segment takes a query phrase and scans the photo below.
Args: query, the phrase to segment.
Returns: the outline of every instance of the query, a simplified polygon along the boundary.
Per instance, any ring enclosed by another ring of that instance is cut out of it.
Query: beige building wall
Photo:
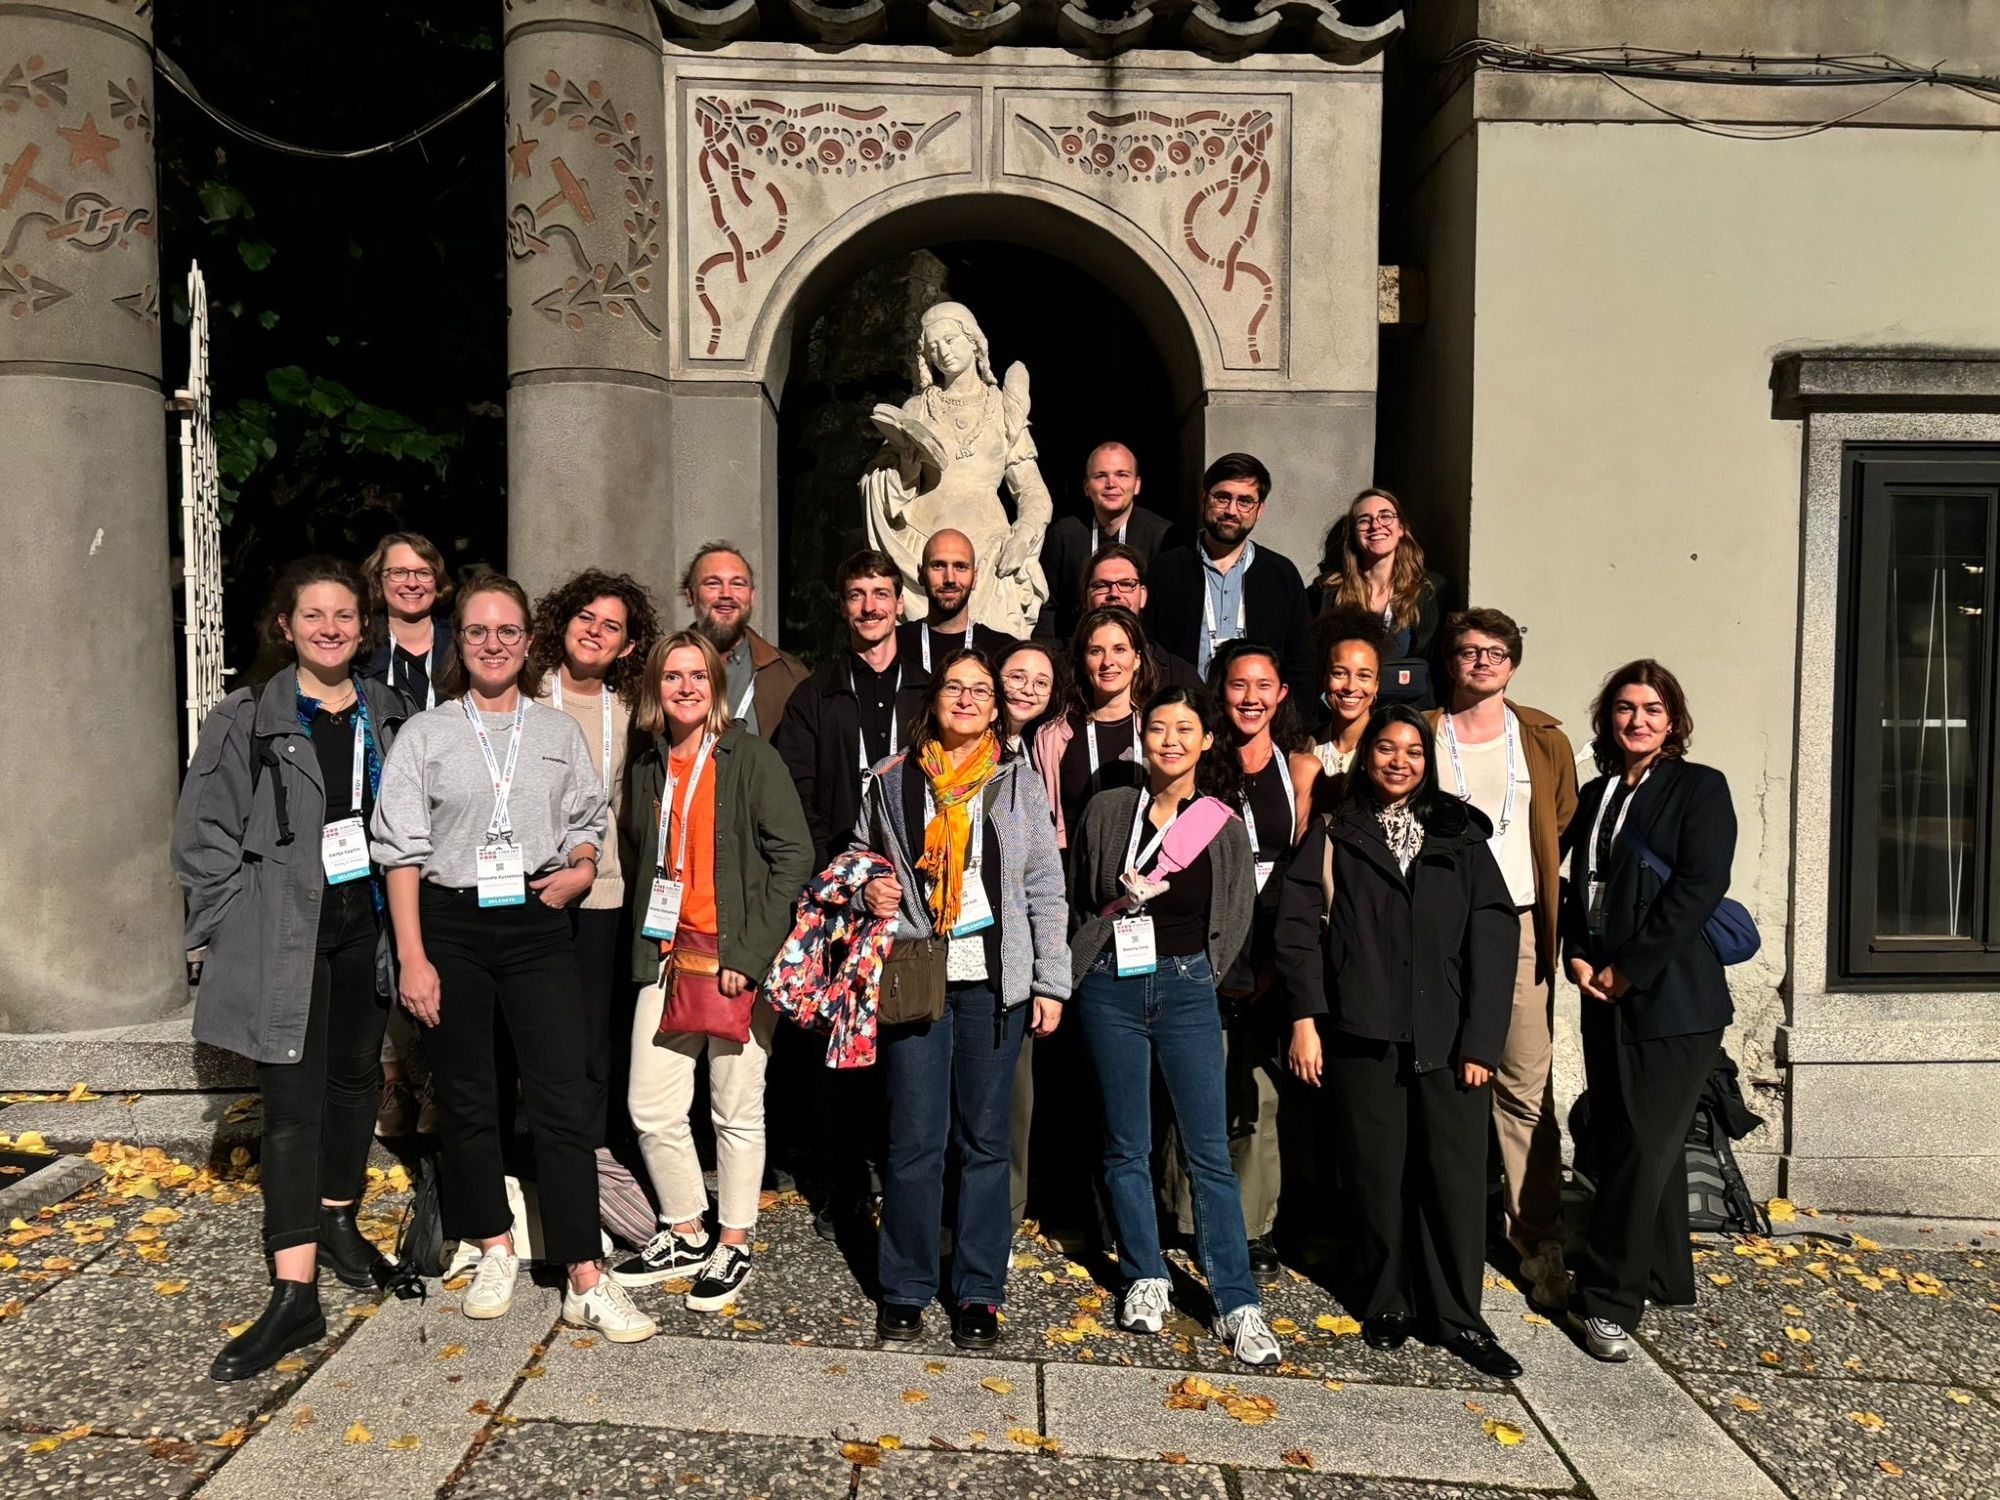
[[[1519,695],[1564,717],[1583,741],[1587,703],[1605,672],[1632,656],[1656,655],[1683,677],[1696,715],[1695,755],[1729,775],[1741,824],[1733,893],[1752,907],[1768,939],[1764,954],[1736,974],[1739,1022],[1730,1045],[1749,1076],[1775,1084],[1794,838],[1790,820],[1800,608],[1802,424],[1772,418],[1771,360],[1785,349],[1825,345],[2000,347],[2000,132],[1843,128],[1792,141],[1730,141],[1672,125],[1483,121],[1472,128],[1477,154],[1467,555],[1470,598],[1511,611],[1531,628]],[[1566,1101],[1581,1080],[1572,1044],[1560,1090]],[[1433,250],[1454,261],[1464,248],[1432,238]],[[1777,1131],[1765,1131],[1752,1149],[1778,1151]],[[1433,399],[1449,400],[1449,382],[1426,381]],[[1576,993],[1562,1005],[1573,1042]]]

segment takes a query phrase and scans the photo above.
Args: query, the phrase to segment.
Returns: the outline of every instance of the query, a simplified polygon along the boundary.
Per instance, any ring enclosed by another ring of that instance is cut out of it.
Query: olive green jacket
[[[792,926],[794,905],[811,874],[812,840],[797,790],[780,755],[767,743],[734,721],[716,744],[716,843],[715,868],[720,966],[747,974],[753,984],[761,984]],[[628,877],[634,928],[633,979],[643,984],[659,980],[661,952],[658,941],[640,936],[659,863],[659,807],[666,780],[664,739],[657,735],[634,763],[624,805],[629,836],[638,858]]]

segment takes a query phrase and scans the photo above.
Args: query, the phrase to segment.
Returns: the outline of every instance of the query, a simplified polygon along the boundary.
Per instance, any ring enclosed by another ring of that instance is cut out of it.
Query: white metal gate
[[[218,475],[209,378],[209,317],[204,278],[197,263],[190,268],[188,280],[190,346],[188,384],[176,393],[175,408],[180,411],[181,499],[187,696],[186,701],[188,754],[191,760],[205,717],[226,694],[225,678],[233,671],[223,664],[224,641]]]

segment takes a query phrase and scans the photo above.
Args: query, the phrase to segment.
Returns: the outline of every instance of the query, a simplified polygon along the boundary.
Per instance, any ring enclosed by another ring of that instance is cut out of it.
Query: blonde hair
[[[706,637],[693,630],[682,630],[660,639],[648,653],[638,686],[638,705],[632,721],[639,730],[657,734],[666,731],[667,719],[660,691],[660,681],[668,655],[679,649],[696,649],[703,657],[711,686],[711,699],[704,731],[720,738],[732,721],[728,705],[727,669],[721,656]]]
[[[1410,530],[1400,500],[1386,489],[1371,487],[1358,492],[1335,527],[1340,536],[1331,574],[1325,581],[1333,586],[1331,605],[1369,610],[1369,592],[1357,554],[1357,541],[1352,519],[1355,509],[1365,500],[1377,498],[1387,501],[1394,509],[1402,529],[1392,570],[1389,608],[1395,630],[1407,627],[1417,616],[1418,602],[1427,580],[1423,550]]]

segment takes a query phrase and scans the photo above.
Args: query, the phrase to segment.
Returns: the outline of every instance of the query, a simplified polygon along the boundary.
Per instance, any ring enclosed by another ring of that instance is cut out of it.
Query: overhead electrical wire
[[[207,101],[185,71],[169,56],[162,51],[156,55],[160,73],[180,94],[217,124],[244,140],[283,154],[321,160],[356,160],[390,152],[414,144],[475,106],[500,86],[497,78],[432,119],[391,140],[358,148],[342,149],[307,146],[289,142],[242,122]]]
[[[1883,53],[1838,55],[1729,55],[1624,46],[1543,49],[1478,36],[1456,45],[1437,60],[1439,68],[1591,76],[1612,84],[1640,104],[1684,126],[1708,134],[1743,140],[1793,140],[1820,133],[1860,117],[1921,86],[1947,87],[2000,106],[2000,79],[1913,65]],[[1729,122],[1687,114],[1649,97],[1626,80],[1770,87],[1893,87],[1893,92],[1829,119],[1802,125]]]

